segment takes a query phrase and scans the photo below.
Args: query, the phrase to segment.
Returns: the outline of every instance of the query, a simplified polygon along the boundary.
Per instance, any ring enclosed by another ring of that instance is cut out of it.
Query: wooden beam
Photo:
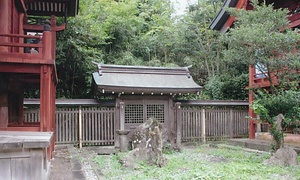
[[[288,27],[290,28],[294,28],[300,26],[300,19],[296,20],[290,23]]]
[[[40,72],[40,66],[38,65],[29,64],[25,64],[19,65],[21,64],[5,63],[0,63],[0,72],[4,72],[17,73],[30,73],[39,74]]]
[[[231,16],[226,20],[226,21],[222,28],[221,28],[220,32],[225,32],[229,29],[227,28],[230,28],[236,19],[235,17]],[[249,1],[245,0],[239,0],[235,7],[237,9],[242,9],[242,8],[246,9],[247,7],[247,2]]]
[[[40,128],[38,127],[8,127],[4,128],[0,127],[0,131],[39,131]]]
[[[35,44],[21,43],[6,42],[0,42],[0,46],[16,47],[25,47],[36,48],[40,48],[43,46],[40,44]]]
[[[14,34],[0,33],[0,36],[6,37],[10,37],[25,38],[38,39],[42,40],[42,36],[38,36],[28,35],[18,34]]]
[[[24,24],[24,30],[38,31],[42,32],[44,29],[44,25],[36,25]],[[51,31],[58,32],[56,31],[61,31],[65,30],[66,26],[65,22],[64,24],[57,26],[51,26]]]
[[[6,62],[23,63],[39,63],[43,62],[45,63],[49,61],[49,60],[46,60],[42,59],[42,54],[40,53],[38,54],[22,53],[4,52],[0,52],[0,62]],[[50,60],[50,62],[53,62],[50,64],[54,64],[54,60]]]

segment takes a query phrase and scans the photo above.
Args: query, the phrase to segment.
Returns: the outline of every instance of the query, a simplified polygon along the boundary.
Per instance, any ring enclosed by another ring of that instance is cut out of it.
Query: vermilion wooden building
[[[53,132],[55,128],[55,95],[57,80],[57,75],[55,65],[56,31],[65,30],[65,24],[56,25],[56,16],[60,16],[64,17],[76,15],[78,10],[78,0],[0,0],[0,22],[1,26],[0,31],[0,132],[7,131],[4,133],[0,133],[0,147],[5,149],[10,142],[14,141],[16,142],[20,140],[19,144],[11,144],[11,148],[15,146],[20,148],[25,147],[25,140],[30,141],[24,136],[31,132]],[[23,102],[24,92],[30,89],[36,90],[40,99],[40,123],[27,123],[23,122]],[[48,154],[47,159],[50,159],[54,146],[55,138],[51,138],[51,144],[48,150]],[[11,141],[6,139],[12,137],[9,135],[14,135]],[[20,131],[30,131],[25,133],[17,133]],[[36,133],[32,138],[37,140]]]
[[[235,17],[229,15],[225,10],[226,7],[232,7],[237,9],[241,9],[243,8],[247,10],[251,10],[252,8],[250,0],[226,0],[222,8],[216,16],[210,26],[211,29],[220,31],[221,33],[225,33],[228,29],[234,25]],[[283,8],[289,8],[289,15],[288,20],[290,21],[289,28],[300,28],[300,0],[266,0],[266,4],[273,4],[274,9]],[[260,76],[255,71],[255,67],[250,65],[249,70],[249,87],[262,87],[266,88],[270,86],[270,84],[265,78]],[[250,119],[249,122],[249,135],[250,139],[255,139],[255,121]],[[249,117],[255,117],[254,112],[249,107]],[[249,105],[253,100],[253,96],[249,91]]]

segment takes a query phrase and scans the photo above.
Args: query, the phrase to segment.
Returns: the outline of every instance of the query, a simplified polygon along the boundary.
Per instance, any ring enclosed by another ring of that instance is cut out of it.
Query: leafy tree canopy
[[[219,79],[224,82],[224,86],[220,88],[220,92],[211,92],[217,88],[207,88],[207,93],[201,93],[207,98],[221,99],[225,97],[228,99],[246,99],[247,95],[244,92],[245,83],[240,84],[242,78],[247,74],[248,68],[245,64],[234,62],[224,60],[222,51],[225,47],[218,32],[209,29],[210,23],[214,18],[222,4],[222,0],[201,0],[195,5],[191,5],[188,9],[187,13],[179,17],[173,14],[173,10],[169,0],[134,0],[126,1],[104,0],[86,0],[80,2],[79,14],[74,18],[69,18],[66,31],[57,33],[57,57],[56,59],[59,82],[57,88],[57,98],[92,98],[91,87],[91,74],[96,71],[96,66],[92,64],[92,61],[109,64],[132,65],[159,66],[167,66],[171,67],[192,65],[191,73],[195,81],[202,85],[209,84],[214,87],[214,80]],[[228,92],[228,84],[236,84],[230,88],[236,93],[230,93],[237,96],[226,95]],[[209,96],[212,94],[224,94],[221,96]],[[203,98],[203,96],[196,98]]]
[[[270,83],[270,89],[266,89],[260,88],[251,90],[255,95],[255,100],[252,104],[253,111],[260,116],[262,120],[268,122],[271,126],[271,133],[278,144],[283,138],[283,133],[284,129],[279,130],[275,120],[280,113],[284,116],[284,121],[281,125],[285,127],[292,122],[298,121],[300,117],[299,91],[297,88],[299,85],[299,54],[296,49],[300,40],[300,36],[297,29],[292,29],[288,27],[289,23],[287,19],[288,9],[273,9],[272,5],[268,5],[264,3],[259,4],[258,0],[252,0],[253,11],[229,9],[230,13],[237,17],[237,22],[234,28],[224,35],[224,42],[228,45],[228,49],[224,53],[224,57],[229,61],[241,61],[253,66],[259,64],[265,66],[264,75]]]

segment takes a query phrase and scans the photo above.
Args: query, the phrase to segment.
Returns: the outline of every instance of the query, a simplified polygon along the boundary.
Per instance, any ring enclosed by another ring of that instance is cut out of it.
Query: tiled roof
[[[138,66],[130,66],[108,65],[98,64],[98,72],[93,73],[93,78],[96,85],[99,91],[103,93],[111,93],[134,94],[161,94],[159,95],[168,94],[175,94],[196,93],[200,91],[202,87],[195,83],[189,72],[188,67],[178,68],[152,67]]]

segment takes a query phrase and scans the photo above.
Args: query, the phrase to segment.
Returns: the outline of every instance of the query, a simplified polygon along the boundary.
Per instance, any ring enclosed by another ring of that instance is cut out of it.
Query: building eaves
[[[24,12],[28,15],[39,16],[49,16],[53,15],[58,16],[76,16],[78,13],[79,4],[79,0],[15,0],[15,3],[17,8],[19,12]]]
[[[230,27],[224,27],[226,23],[230,16],[228,12],[226,12],[226,8],[229,7],[235,7],[237,4],[239,0],[226,0],[223,5],[221,9],[218,13],[213,20],[210,25],[210,29],[215,30],[222,31],[222,33],[228,31],[226,30]]]

